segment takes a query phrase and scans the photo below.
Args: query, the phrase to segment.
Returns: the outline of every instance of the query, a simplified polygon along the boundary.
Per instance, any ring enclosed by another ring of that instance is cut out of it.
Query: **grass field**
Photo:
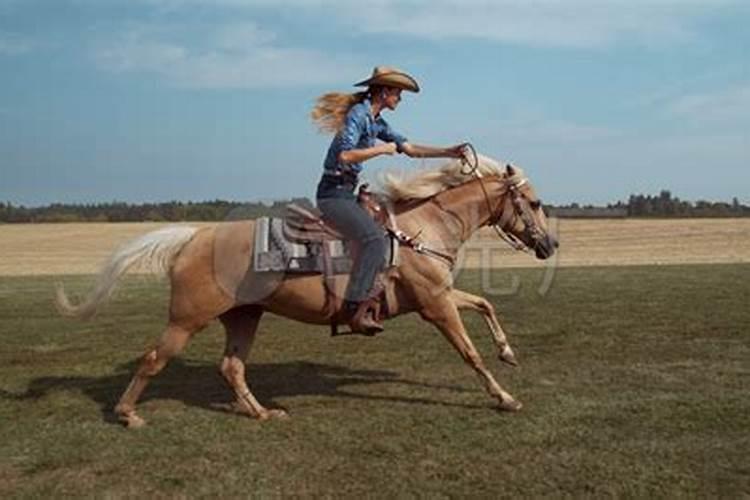
[[[326,328],[305,326],[272,316],[265,317],[251,357],[249,380],[262,403],[288,409],[289,421],[255,422],[225,410],[230,397],[216,369],[224,338],[218,324],[206,329],[147,389],[140,411],[150,424],[141,430],[129,431],[110,421],[111,408],[128,382],[137,357],[156,339],[164,322],[167,295],[164,283],[140,276],[128,278],[120,292],[93,322],[82,323],[57,317],[52,306],[52,285],[60,276],[0,277],[0,497],[85,496],[284,496],[288,495],[405,497],[512,496],[740,497],[750,495],[750,362],[750,265],[715,265],[565,268],[558,270],[546,296],[536,293],[544,269],[496,270],[492,276],[499,284],[520,278],[520,292],[493,298],[522,366],[516,370],[499,364],[481,318],[468,313],[464,317],[473,339],[502,384],[526,405],[519,414],[498,413],[470,370],[432,328],[411,315],[391,321],[385,334],[375,338],[329,339]],[[466,271],[460,276],[463,288],[480,292],[480,274]],[[92,282],[89,276],[68,276],[64,281],[75,294]]]

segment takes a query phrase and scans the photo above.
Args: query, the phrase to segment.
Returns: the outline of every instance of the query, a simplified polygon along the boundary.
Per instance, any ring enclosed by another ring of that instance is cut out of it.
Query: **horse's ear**
[[[511,164],[507,164],[506,167],[506,172],[509,177],[511,177],[516,175],[516,171],[515,169]]]

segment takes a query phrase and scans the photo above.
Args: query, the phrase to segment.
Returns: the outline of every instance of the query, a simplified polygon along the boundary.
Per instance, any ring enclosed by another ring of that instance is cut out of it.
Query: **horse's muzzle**
[[[547,235],[542,239],[538,240],[534,248],[535,252],[537,258],[542,260],[547,259],[553,256],[556,250],[559,246],[559,243],[556,239],[549,235]]]

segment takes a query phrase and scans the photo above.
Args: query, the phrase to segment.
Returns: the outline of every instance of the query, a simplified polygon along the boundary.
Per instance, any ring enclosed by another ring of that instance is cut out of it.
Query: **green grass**
[[[84,323],[57,317],[51,301],[54,278],[0,278],[0,497],[79,496],[408,496],[609,496],[750,496],[750,265],[561,269],[545,297],[537,293],[543,270],[494,271],[493,278],[500,289],[518,275],[522,285],[518,294],[492,297],[522,365],[517,369],[501,366],[480,316],[464,314],[470,334],[502,385],[526,405],[517,415],[497,412],[475,376],[433,328],[412,315],[389,322],[385,334],[375,338],[330,338],[326,328],[303,325],[272,316],[265,316],[251,358],[249,381],[262,403],[290,411],[291,420],[259,423],[224,410],[231,398],[217,371],[224,335],[217,324],[204,331],[147,389],[139,410],[150,425],[132,432],[111,421],[111,409],[129,380],[137,357],[157,339],[166,318],[166,284],[138,277],[128,279],[116,297],[93,322]],[[480,274],[465,272],[459,280],[462,288],[479,292]],[[67,277],[68,288],[80,294],[91,283],[91,277]]]

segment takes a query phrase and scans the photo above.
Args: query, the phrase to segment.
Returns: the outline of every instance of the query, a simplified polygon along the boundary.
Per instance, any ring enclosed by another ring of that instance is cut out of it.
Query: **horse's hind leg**
[[[152,377],[159,373],[171,358],[182,351],[192,336],[200,328],[187,328],[173,324],[169,324],[157,346],[146,353],[143,357],[129,385],[121,397],[115,408],[115,413],[119,421],[131,428],[143,426],[145,422],[135,411],[137,401]]]
[[[484,298],[454,288],[451,292],[451,297],[456,305],[460,309],[470,309],[479,312],[483,317],[488,327],[492,333],[495,344],[499,351],[498,355],[500,360],[513,366],[518,366],[518,363],[495,313],[494,306]]]
[[[243,413],[260,420],[265,420],[272,417],[287,417],[286,411],[277,409],[268,410],[260,404],[251,392],[247,384],[245,376],[245,363],[250,349],[254,340],[258,325],[263,312],[262,308],[255,306],[243,306],[230,310],[219,317],[225,328],[227,337],[225,350],[221,365],[221,373],[234,392],[237,406]]]

